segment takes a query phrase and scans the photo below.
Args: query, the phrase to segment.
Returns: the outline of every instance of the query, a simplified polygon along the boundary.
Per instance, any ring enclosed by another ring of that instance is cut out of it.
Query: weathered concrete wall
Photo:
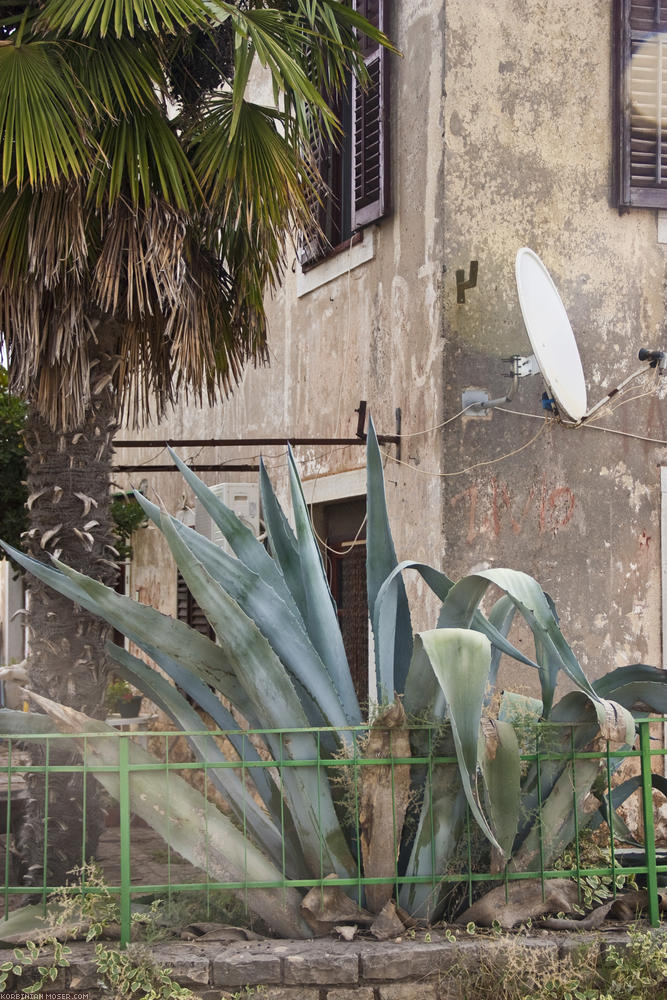
[[[445,101],[445,291],[444,416],[460,411],[462,390],[481,387],[500,397],[507,389],[500,357],[531,353],[521,317],[514,277],[514,259],[519,246],[530,245],[548,266],[567,309],[579,346],[592,405],[636,366],[639,346],[660,347],[664,337],[665,247],[657,243],[656,211],[638,209],[622,216],[611,206],[612,118],[611,51],[611,5],[608,0],[545,2],[541,0],[492,0],[478,7],[473,18],[466,0],[449,0],[446,6]],[[534,574],[557,602],[566,634],[592,677],[628,662],[660,663],[660,463],[667,459],[664,447],[590,429],[574,429],[497,411],[490,417],[456,419],[443,431],[445,563],[455,577],[477,566],[511,566]],[[645,437],[667,439],[666,407],[655,391],[655,375],[628,390],[617,411],[605,410],[596,424]],[[510,409],[540,415],[541,377],[526,379]],[[466,305],[456,305],[455,268],[467,267],[471,259],[479,259],[479,287],[466,293]],[[625,400],[651,389],[643,399]],[[540,431],[539,438],[519,452]]]
[[[350,270],[346,252],[335,259],[340,275],[299,297],[297,267],[293,252],[289,259],[284,284],[269,305],[271,367],[249,371],[229,401],[212,411],[182,406],[160,427],[145,430],[147,438],[303,436],[350,437],[356,433],[358,400],[365,398],[380,433],[395,434],[395,409],[400,406],[406,433],[438,424],[442,405],[442,337],[440,305],[443,228],[442,147],[443,3],[398,4],[389,30],[405,57],[392,57],[391,132],[392,215],[367,231],[374,241],[373,258]],[[388,498],[399,558],[436,561],[442,548],[439,480],[390,461],[387,470]],[[146,529],[136,539],[132,589],[159,590],[159,605],[168,612],[175,610],[175,574],[164,552],[154,550],[154,529]],[[365,466],[364,448],[297,448],[297,456],[305,476],[328,475]],[[157,476],[155,485],[170,511],[180,506],[183,487],[178,476]],[[436,604],[414,583],[415,625],[423,627],[435,624]],[[284,494],[286,488],[284,448],[264,448],[266,461]],[[202,452],[200,461],[241,460],[256,456],[258,448]],[[152,453],[120,452],[116,462],[142,461]],[[418,456],[409,437],[402,457],[411,463]],[[207,482],[221,481],[220,474],[204,474]],[[429,435],[429,458],[437,463]],[[324,264],[310,272],[309,279],[316,278]],[[248,473],[225,478],[248,479]]]
[[[352,268],[353,255],[336,258],[339,275],[300,296],[297,262],[290,257],[283,287],[269,305],[271,366],[248,373],[230,401],[212,411],[182,405],[161,428],[148,428],[147,437],[352,436],[359,398],[366,399],[380,431],[393,434],[395,407],[403,411],[403,464],[387,463],[388,498],[399,558],[425,559],[457,578],[477,566],[512,566],[535,575],[556,600],[566,634],[591,676],[635,660],[660,664],[660,463],[667,460],[667,449],[635,438],[541,422],[541,377],[527,378],[511,408],[531,416],[497,411],[485,419],[458,416],[462,390],[475,386],[501,396],[507,387],[500,357],[530,353],[514,282],[514,257],[519,246],[532,246],[550,270],[569,313],[580,348],[591,404],[635,367],[639,346],[659,347],[664,337],[665,247],[657,242],[656,212],[637,209],[621,217],[611,203],[611,6],[608,0],[591,0],[584,13],[576,0],[489,0],[474,12],[465,0],[424,0],[396,5],[390,32],[405,56],[393,60],[391,124],[393,215],[365,233],[375,241],[372,259]],[[595,425],[640,436],[667,439],[666,412],[653,376],[634,385]],[[132,588],[170,612],[175,610],[175,571],[150,528],[138,535]],[[305,476],[326,475],[364,466],[363,450],[324,447],[297,450]],[[467,292],[465,305],[456,305],[455,270],[479,260],[479,286]],[[182,506],[183,488],[178,476],[160,475],[153,482],[171,511]],[[413,581],[416,628],[434,624],[435,602]],[[283,448],[264,449],[274,478],[285,493]],[[258,449],[201,452],[200,461],[247,459]],[[514,671],[512,687],[524,685],[525,671]],[[126,451],[119,461],[149,457]],[[420,433],[451,417],[439,431]]]

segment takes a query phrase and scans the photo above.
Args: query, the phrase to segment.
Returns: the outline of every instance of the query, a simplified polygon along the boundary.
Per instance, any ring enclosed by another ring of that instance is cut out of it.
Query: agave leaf
[[[376,638],[376,661],[379,665],[381,686],[385,688],[391,676],[395,638],[398,620],[394,612],[396,604],[395,587],[404,570],[412,569],[419,573],[432,591],[444,602],[454,583],[443,573],[425,564],[408,560],[400,563],[392,570],[381,586],[375,602],[377,623]],[[440,718],[444,713],[444,700],[437,696],[440,690],[429,668],[424,669],[420,655],[415,658],[413,649],[413,656],[405,683],[405,706],[408,713],[416,717]],[[472,617],[472,628],[486,636],[497,649],[533,667],[538,666],[507,641],[506,635],[480,612],[475,610]],[[438,627],[448,627],[445,616],[441,613]],[[457,625],[456,621],[451,621],[451,627]],[[381,650],[377,654],[378,643]]]
[[[210,880],[223,882],[282,881],[282,873],[218,809],[174,771],[158,770],[131,772],[130,799],[132,811],[150,825],[171,847],[194,865],[207,871]],[[119,779],[117,774],[96,770],[97,766],[119,766],[119,741],[123,738],[111,727],[34,693],[30,695],[56,724],[59,730],[71,734],[83,748],[81,733],[100,734],[100,738],[86,736],[85,747],[89,770],[113,797],[119,799]],[[285,936],[308,937],[313,936],[300,916],[301,894],[288,887],[279,890],[239,890],[240,897],[278,933]],[[155,764],[157,760],[129,740],[130,764]]]
[[[490,644],[486,636],[468,629],[436,629],[418,634],[445,695],[462,783],[471,812],[488,840],[504,857],[504,852],[481,809],[477,787],[478,741],[482,710],[490,663]]]
[[[41,735],[50,734],[58,731],[57,727],[48,716],[32,712],[26,712],[2,708],[0,712],[0,733],[2,737],[28,734],[35,735]]]
[[[200,717],[171,683],[145,663],[119,646],[108,644],[107,650],[119,666],[118,673],[135,685],[173,720],[180,729],[192,733],[185,738],[196,758],[210,765],[229,763],[213,736],[200,732],[205,728]],[[228,766],[218,767],[213,766],[206,769],[207,778],[227,800],[240,825],[245,822],[255,841],[263,847],[276,864],[280,864],[283,854],[283,845],[280,830],[266,815],[253,798],[252,791],[257,787],[254,782],[255,776],[264,773],[265,767],[244,768],[244,781],[240,780],[233,768]],[[249,739],[235,740],[237,746],[241,744],[242,760],[260,763],[260,758]],[[289,841],[285,841],[288,865],[293,878],[298,877],[298,858],[294,856]]]
[[[594,740],[615,738],[620,745],[632,746],[635,735],[634,719],[630,728],[626,724],[626,709],[618,714],[618,732],[603,731],[600,721],[600,714],[616,703],[608,701],[597,703],[590,700],[586,692],[574,691],[564,696],[553,709],[551,720],[556,723],[569,723],[569,726],[558,726],[541,732],[537,748],[541,753],[538,783],[538,763],[532,763],[524,780],[523,812],[524,817],[517,840],[521,846],[515,856],[517,870],[531,870],[540,861],[535,859],[535,852],[539,852],[539,827],[549,834],[545,841],[545,864],[554,860],[574,837],[575,786],[580,827],[592,820],[593,812],[583,813],[587,795],[600,770],[600,759],[576,760],[574,755],[592,744]],[[612,771],[622,762],[618,759],[611,762]],[[541,811],[539,802],[538,787],[541,791]],[[561,815],[558,810],[563,810],[569,815]]]
[[[488,616],[488,622],[506,639],[511,628],[516,611],[516,604],[505,594],[493,606]],[[494,644],[492,649],[491,660],[485,705],[489,705],[495,693],[498,672],[503,650]]]
[[[307,605],[301,570],[297,541],[274,491],[265,467],[264,462],[260,458],[260,471],[259,478],[263,517],[273,558],[279,566],[288,587],[301,614],[302,619],[306,619]]]
[[[526,573],[505,569],[492,569],[473,574],[460,581],[451,589],[443,606],[461,624],[468,623],[489,584],[493,583],[507,593],[530,626],[541,650],[541,654],[548,666],[541,667],[544,706],[546,711],[553,694],[549,687],[555,683],[555,662],[559,661],[561,667],[575,683],[594,703],[603,737],[623,743],[632,741],[634,722],[630,713],[620,705],[600,698],[586,676],[559,628],[557,620],[548,600],[538,583]]]
[[[167,515],[162,515],[162,528],[190,591],[215,630],[225,661],[234,672],[254,709],[265,721],[265,728],[287,731],[282,739],[266,736],[275,759],[317,760],[319,756],[315,739],[311,734],[292,731],[308,728],[308,720],[287,672],[266,639],[233,599],[219,586],[187,547]],[[355,867],[335,813],[328,783],[320,782],[317,767],[282,768],[282,779],[305,858],[312,871],[349,876]]]
[[[636,733],[634,718],[628,710],[613,700],[593,701],[599,724],[601,737],[613,744],[623,746],[632,746]]]
[[[384,622],[391,622],[380,632],[379,609],[377,601],[382,586],[398,565],[388,518],[381,455],[373,422],[370,418],[367,440],[367,581],[368,605],[375,642],[377,689],[381,698],[392,701],[395,693],[404,691],[412,654],[412,627],[406,591],[400,573],[394,577],[394,585],[385,594]]]
[[[405,883],[400,887],[399,900],[401,907],[419,919],[431,922],[439,918],[439,901],[442,885],[439,878],[448,868],[457,851],[465,830],[467,804],[457,765],[435,762],[429,770],[425,782],[425,792],[417,830],[405,873],[406,877],[432,877],[432,883]]]
[[[319,548],[313,532],[291,447],[288,452],[288,464],[291,494],[302,579],[306,597],[306,628],[313,644],[327,668],[344,707],[346,715],[356,724],[361,721],[361,715],[347,660],[335,606],[326,577]]]
[[[543,719],[550,719],[553,706],[553,701],[557,684],[558,674],[561,668],[561,660],[556,650],[550,645],[545,644],[539,635],[534,635],[536,657],[539,667],[539,674],[541,689]]]
[[[198,499],[224,536],[237,557],[276,591],[295,614],[300,614],[277,564],[271,557],[249,528],[203,483],[169,447],[170,455]]]
[[[487,718],[482,720],[482,729],[478,754],[484,781],[485,799],[488,814],[504,858],[509,858],[517,831],[521,804],[521,764],[519,747],[515,731],[510,724]]]
[[[510,862],[510,868],[514,871],[537,871],[540,867],[549,868],[575,837],[576,830],[584,828],[592,819],[594,810],[589,811],[589,792],[599,772],[599,761],[595,759],[577,759],[568,763],[543,803],[539,814],[535,816],[527,834]],[[540,841],[542,845],[542,855],[540,851]],[[578,822],[575,827],[575,814]]]
[[[157,648],[193,672],[204,682],[219,690],[242,714],[252,726],[258,726],[258,721],[249,698],[226,662],[220,647],[185,624],[159,612],[155,609],[118,594],[109,588],[55,560],[56,569],[47,566],[0,542],[13,559],[44,582],[94,614],[98,615],[150,654],[151,648]]]
[[[319,711],[319,717],[308,719],[309,725],[322,725],[342,728],[355,724],[355,720],[347,718],[328,672],[305,632],[301,618],[295,615],[271,586],[239,560],[232,557],[204,536],[170,516],[169,521],[182,542],[216,582],[235,600],[247,616],[252,619],[288,670],[306,690]],[[148,516],[161,527],[161,514],[159,508],[137,495],[138,500]],[[339,738],[349,740],[349,734],[341,733]]]
[[[644,664],[633,664],[618,668],[593,682],[593,686],[600,697],[610,697],[630,710],[636,705],[645,706],[648,710],[667,716],[667,671]]]
[[[69,903],[59,903],[52,900],[46,904],[44,910],[33,902],[11,912],[7,918],[0,921],[0,944],[15,946],[29,941],[39,944],[49,938],[53,938],[56,926],[59,934],[68,933],[74,938],[81,927],[81,918],[75,920]]]
[[[240,728],[239,721],[225,707],[215,692],[192,672],[184,668],[159,650],[146,644],[141,647],[149,656],[199,708],[208,714],[219,729],[228,733],[228,737],[241,759],[252,761],[261,759],[248,740],[235,732]],[[253,778],[257,790],[272,816],[274,823],[278,823],[281,812],[281,800],[277,789],[264,768],[253,768]],[[259,725],[253,722],[250,728],[259,728]]]
[[[532,577],[519,571],[504,569],[479,571],[463,578],[451,589],[443,605],[439,626],[455,623],[460,627],[469,625],[477,608],[489,585],[494,584],[505,591],[528,623],[533,631],[549,648],[554,647],[561,652],[562,665],[581,688],[590,692],[596,698],[589,682],[561,634],[550,607],[540,586]]]
[[[611,808],[614,812],[613,823],[614,838],[637,845],[637,841],[632,835],[623,820],[617,815],[616,810],[636,791],[642,786],[642,775],[634,775],[611,790]],[[609,824],[610,806],[610,796],[609,791],[602,798],[598,815],[592,825],[596,829],[604,820]],[[652,787],[667,797],[667,777],[653,772],[651,776]]]

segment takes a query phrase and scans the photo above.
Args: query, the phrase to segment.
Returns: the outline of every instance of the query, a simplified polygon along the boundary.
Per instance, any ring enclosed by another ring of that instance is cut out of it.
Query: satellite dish
[[[511,401],[516,393],[521,379],[527,376],[541,373],[547,387],[550,399],[543,398],[543,408],[554,412],[569,425],[579,425],[609,403],[612,398],[634,380],[646,372],[646,365],[632,372],[590,409],[587,408],[587,393],[581,361],[573,332],[564,306],[555,285],[540,258],[530,248],[524,247],[517,252],[515,268],[518,295],[525,326],[533,351],[530,357],[515,355],[501,360],[512,365],[509,375],[512,381],[509,391],[502,397],[490,399],[488,392],[475,388],[464,389],[461,399],[463,411],[469,416],[487,416],[490,411]],[[642,348],[638,355],[640,361],[645,362],[661,376],[667,375],[667,351]]]
[[[587,394],[582,365],[575,339],[566,311],[555,285],[542,261],[531,249],[524,247],[517,252],[515,271],[519,300],[526,330],[544,380],[559,409],[574,422],[580,421],[587,413]]]

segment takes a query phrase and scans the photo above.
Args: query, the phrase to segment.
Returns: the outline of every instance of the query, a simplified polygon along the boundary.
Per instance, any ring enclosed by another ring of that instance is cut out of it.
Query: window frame
[[[362,184],[369,179],[364,176],[363,166],[373,155],[370,139],[359,147],[359,135],[365,111],[373,115],[373,93],[365,92],[350,74],[345,94],[332,106],[343,127],[343,135],[338,145],[323,135],[319,135],[311,150],[311,156],[320,177],[320,185],[317,199],[313,196],[313,214],[315,222],[311,230],[301,234],[298,251],[299,265],[305,271],[347,249],[359,240],[362,229],[388,215],[390,210],[389,159],[389,83],[387,49],[374,43],[366,44],[362,37],[361,46],[365,63],[372,71],[374,62],[378,64],[376,74],[378,82],[377,115],[362,124],[371,124],[365,134],[376,139],[379,179],[377,198],[360,206],[354,191],[361,174]],[[389,0],[352,0],[354,10],[369,17],[370,21],[386,34]]]
[[[633,5],[639,0],[615,0],[613,28],[614,46],[614,129],[615,147],[613,183],[615,202],[622,211],[631,208],[667,209],[667,161],[662,169],[665,180],[651,184],[633,184],[632,171],[633,154],[632,145],[632,112],[630,68],[633,41],[656,34],[663,36],[664,53],[659,56],[667,71],[667,5],[664,0],[656,0],[655,9],[658,19],[654,32],[633,30],[631,24]],[[655,160],[667,158],[667,127],[664,131],[657,124]],[[662,93],[656,90],[656,96],[667,111],[667,95],[663,98]],[[659,73],[656,79],[656,88],[660,88]],[[664,144],[665,153],[660,152]]]

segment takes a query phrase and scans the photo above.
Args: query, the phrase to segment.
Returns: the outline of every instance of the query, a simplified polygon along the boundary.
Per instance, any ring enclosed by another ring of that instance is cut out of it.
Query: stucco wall
[[[380,433],[395,434],[395,409],[400,406],[406,433],[439,423],[442,404],[442,337],[441,310],[443,218],[442,142],[443,24],[442,3],[397,4],[389,29],[404,57],[391,56],[391,136],[392,214],[368,230],[375,244],[372,259],[350,270],[345,253],[336,260],[340,275],[300,297],[295,252],[290,253],[283,286],[269,304],[270,367],[249,371],[231,398],[213,411],[183,405],[162,425],[142,432],[148,438],[315,436],[350,437],[356,433],[358,400],[365,399]],[[442,548],[439,480],[391,462],[387,470],[387,492],[399,558],[436,561]],[[154,547],[155,530],[150,527],[136,535],[132,591],[152,592],[163,609],[172,612],[175,607],[175,574],[165,552]],[[365,466],[364,448],[335,449],[328,446],[296,449],[304,476],[328,475]],[[137,473],[134,482],[147,477],[171,511],[181,505],[183,486],[178,476]],[[416,582],[412,583],[417,627],[435,624],[436,605]],[[284,493],[286,488],[284,448],[263,448],[272,476]],[[255,458],[258,448],[202,452],[200,462]],[[144,461],[155,450],[143,452],[118,451],[117,463]],[[418,439],[407,439],[402,458],[421,461]],[[216,473],[201,476],[209,483],[222,480]],[[251,474],[224,477],[247,480]],[[308,275],[311,282],[320,269],[316,268]],[[431,453],[434,435],[427,436]]]
[[[465,0],[449,0],[446,6],[445,105],[445,300],[444,410],[446,417],[460,411],[462,389],[481,386],[496,397],[507,391],[500,357],[531,353],[521,317],[514,278],[514,257],[519,246],[530,245],[548,266],[567,309],[580,349],[591,405],[636,367],[639,346],[660,347],[664,337],[665,247],[657,242],[656,211],[638,209],[621,216],[611,204],[612,123],[611,6],[608,0],[545,2],[541,0],[490,0],[472,12]],[[535,419],[496,411],[487,418],[457,419],[442,432],[445,472],[443,510],[447,566],[455,577],[480,564],[521,568],[536,576],[557,602],[565,631],[592,677],[629,661],[660,663],[660,463],[667,458],[666,449],[631,438],[551,424],[545,428]],[[629,388],[616,412],[604,411],[597,425],[666,440],[665,407],[652,377]],[[510,408],[539,416],[542,379],[528,378]],[[466,305],[457,305],[454,270],[479,259],[478,287],[466,293]],[[483,461],[491,463],[459,476],[458,470]],[[542,429],[537,441],[517,454],[510,455]],[[625,402],[650,389],[649,395]]]
[[[513,259],[520,245],[539,252],[558,286],[579,343],[591,404],[634,369],[639,346],[659,347],[664,339],[665,247],[657,242],[656,212],[636,209],[621,217],[611,203],[612,115],[610,0],[591,0],[584,8],[575,0],[489,0],[472,11],[466,0],[395,3],[390,32],[404,55],[392,60],[391,145],[392,215],[366,233],[374,240],[373,259],[351,269],[339,258],[340,275],[300,297],[295,255],[289,258],[283,287],[269,304],[271,367],[249,371],[231,400],[211,411],[182,405],[162,427],[146,429],[147,437],[348,436],[355,432],[357,402],[366,398],[380,432],[393,433],[395,407],[403,409],[403,466],[389,460],[386,471],[389,504],[399,558],[424,559],[457,577],[481,565],[518,567],[536,576],[557,602],[566,634],[593,677],[628,661],[660,662],[660,463],[667,460],[667,449],[635,438],[541,422],[541,377],[526,379],[510,408],[530,416],[496,411],[485,419],[457,416],[465,388],[484,388],[494,397],[506,391],[504,355],[530,353],[516,294]],[[643,437],[667,439],[664,404],[652,378],[636,383],[596,424]],[[132,589],[168,611],[175,610],[175,572],[151,528],[137,537]],[[364,465],[363,449],[297,449],[305,476],[337,473]],[[183,486],[177,475],[147,476],[171,511],[182,506]],[[433,625],[436,604],[412,581],[416,628]],[[455,271],[479,260],[479,284],[457,305]],[[274,479],[285,491],[283,448],[264,449]],[[257,449],[202,451],[200,461],[248,459]],[[513,670],[505,680],[522,687],[526,672]],[[152,453],[125,452],[117,461],[145,459]],[[444,429],[421,433],[451,417]]]

